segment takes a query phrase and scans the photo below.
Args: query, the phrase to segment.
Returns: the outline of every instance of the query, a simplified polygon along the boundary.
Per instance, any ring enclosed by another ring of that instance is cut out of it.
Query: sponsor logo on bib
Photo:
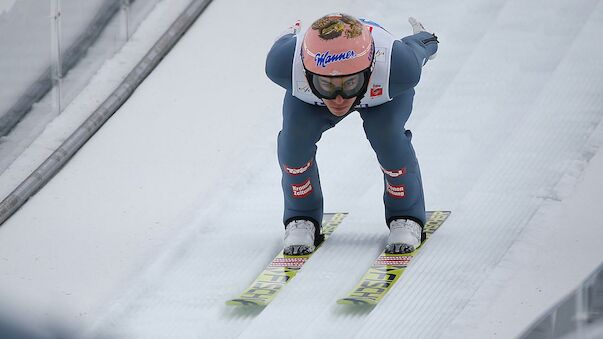
[[[377,84],[373,85],[371,89],[370,90],[370,95],[371,99],[373,97],[381,96],[383,93],[383,89],[381,85],[375,85]]]

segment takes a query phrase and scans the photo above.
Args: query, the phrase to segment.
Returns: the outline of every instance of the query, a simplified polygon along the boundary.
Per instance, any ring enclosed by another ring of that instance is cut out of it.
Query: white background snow
[[[169,55],[116,114],[45,188],[0,228],[0,295],[4,304],[20,304],[25,317],[58,318],[94,337],[109,334],[125,338],[256,338],[309,337],[507,338],[516,336],[540,314],[580,283],[603,259],[600,213],[603,165],[603,48],[597,40],[603,29],[603,1],[509,0],[446,2],[429,0],[420,2],[308,1],[303,2],[215,0]],[[425,66],[409,124],[421,166],[428,209],[453,210],[452,216],[433,237],[381,304],[369,312],[335,304],[355,283],[383,247],[387,233],[383,218],[381,171],[355,113],[322,136],[318,157],[326,211],[350,213],[336,232],[271,304],[261,312],[235,309],[223,304],[247,286],[282,246],[280,173],[275,155],[283,91],[264,77],[264,61],[275,36],[298,18],[306,28],[314,19],[336,10],[375,20],[401,38],[412,33],[406,17],[415,16],[437,34],[441,43],[437,58]]]
[[[16,0],[3,0],[1,1],[0,2],[0,14],[2,14],[2,13],[10,10],[14,4],[15,4]]]

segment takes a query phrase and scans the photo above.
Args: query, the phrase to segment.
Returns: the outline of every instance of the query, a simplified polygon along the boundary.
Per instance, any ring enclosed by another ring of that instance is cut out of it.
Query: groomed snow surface
[[[21,305],[23,316],[63,321],[89,337],[144,338],[350,338],[510,338],[519,335],[536,317],[579,284],[603,260],[602,231],[600,217],[603,164],[603,48],[596,40],[603,28],[603,1],[507,0],[448,2],[429,0],[420,2],[270,1],[215,0],[169,55],[116,114],[46,187],[0,228],[0,299],[6,305]],[[350,213],[336,232],[265,310],[235,309],[223,303],[247,286],[282,246],[280,172],[276,158],[276,136],[280,128],[283,91],[264,77],[264,60],[275,36],[298,18],[306,28],[315,18],[334,10],[374,19],[400,37],[412,34],[406,17],[415,16],[437,34],[441,43],[437,58],[425,66],[409,124],[421,166],[428,209],[453,210],[452,216],[433,237],[385,299],[374,309],[351,308],[335,304],[356,282],[383,247],[387,233],[383,218],[381,170],[362,130],[360,116],[353,114],[322,136],[318,157],[326,211]]]

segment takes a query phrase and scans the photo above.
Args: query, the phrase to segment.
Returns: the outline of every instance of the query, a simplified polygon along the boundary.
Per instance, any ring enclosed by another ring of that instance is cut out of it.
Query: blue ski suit
[[[388,226],[392,219],[403,218],[415,220],[422,226],[425,222],[425,207],[421,177],[418,162],[411,143],[411,132],[405,129],[405,124],[411,113],[415,87],[419,81],[422,68],[430,56],[437,52],[438,40],[429,32],[421,32],[395,41],[392,47],[389,86],[389,96],[392,100],[381,105],[356,109],[363,120],[363,127],[367,138],[376,154],[384,175],[384,190],[385,218]],[[282,174],[282,188],[284,196],[284,211],[283,222],[287,225],[291,220],[304,219],[312,221],[319,230],[323,215],[323,198],[320,185],[318,168],[315,157],[317,149],[316,143],[320,140],[322,133],[333,127],[346,116],[338,117],[330,113],[327,107],[309,104],[292,95],[292,69],[297,37],[293,34],[286,34],[278,39],[269,51],[266,62],[266,74],[272,81],[286,90],[282,111],[283,117],[282,129],[278,135],[278,158]]]

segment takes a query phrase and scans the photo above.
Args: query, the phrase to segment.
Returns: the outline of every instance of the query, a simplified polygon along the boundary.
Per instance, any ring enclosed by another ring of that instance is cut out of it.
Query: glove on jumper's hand
[[[416,34],[422,32],[426,32],[431,33],[426,30],[422,23],[417,20],[417,19],[413,17],[409,17],[408,21],[412,27],[413,31],[413,34]],[[436,56],[437,52],[436,52],[427,59],[431,60],[434,59]]]
[[[410,16],[408,20],[413,30],[413,34],[416,34],[423,31],[427,32],[427,31],[420,21],[419,23],[419,21],[415,18]]]
[[[301,27],[301,23],[300,20],[297,20],[294,24],[290,26],[278,35],[275,40],[276,41],[280,39],[282,37],[289,34],[296,34],[300,31]]]

